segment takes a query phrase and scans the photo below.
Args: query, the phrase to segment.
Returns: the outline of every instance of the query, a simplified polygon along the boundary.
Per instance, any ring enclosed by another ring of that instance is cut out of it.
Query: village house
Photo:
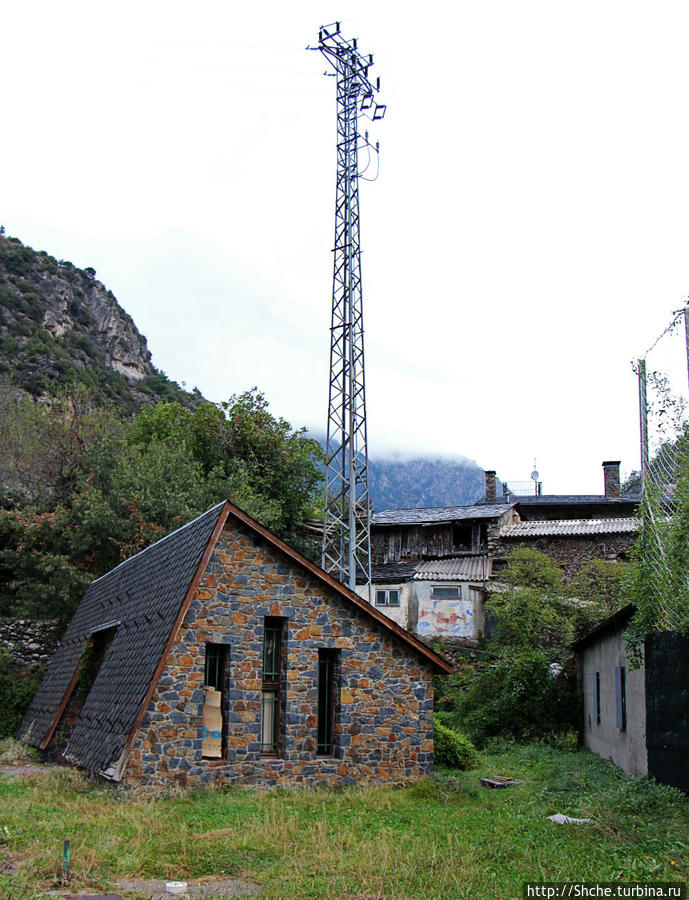
[[[374,515],[371,526],[372,555],[375,561],[372,568],[371,602],[408,630],[424,638],[444,636],[475,642],[484,632],[483,603],[486,587],[492,571],[492,564],[488,549],[503,527],[518,520],[514,502],[438,508],[389,510]],[[369,596],[368,585],[358,584],[357,591],[364,599]]]
[[[111,780],[196,784],[213,781],[251,785],[342,784],[428,776],[433,766],[433,673],[450,673],[453,667],[381,612],[343,586],[227,501],[220,504],[91,583],[65,634],[21,726],[19,737],[51,754]]]
[[[371,524],[372,568],[371,602],[405,628],[423,638],[453,638],[472,644],[489,634],[494,624],[484,615],[484,601],[492,580],[495,587],[510,552],[518,547],[530,547],[545,553],[564,569],[567,578],[574,576],[584,561],[595,559],[626,560],[640,529],[635,513],[639,500],[638,495],[620,495],[619,461],[604,461],[604,493],[599,495],[543,495],[539,485],[530,496],[516,492],[505,482],[499,483],[494,469],[485,471],[486,497],[472,505],[421,509],[399,509],[382,511],[373,515]],[[369,586],[360,583],[356,591],[364,598],[369,598]]]
[[[689,794],[689,640],[675,633],[657,633],[649,635],[644,642],[641,666],[635,669],[631,664],[623,634],[635,612],[634,605],[628,605],[607,619],[573,645],[577,658],[578,677],[583,699],[580,733],[583,744],[597,754],[610,759],[631,775],[650,775]]]

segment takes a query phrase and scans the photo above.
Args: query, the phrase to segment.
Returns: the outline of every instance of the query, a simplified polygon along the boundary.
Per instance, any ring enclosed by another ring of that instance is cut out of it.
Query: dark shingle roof
[[[479,504],[468,506],[442,507],[436,508],[418,508],[387,510],[374,514],[372,521],[372,526],[419,524],[419,525],[447,523],[455,521],[478,519],[498,518],[515,506],[515,502],[509,503]]]
[[[545,494],[541,495],[514,498],[518,506],[564,506],[587,505],[600,505],[607,507],[638,504],[641,498],[637,495],[626,495],[614,498],[609,498],[603,495],[550,495]]]
[[[65,634],[19,730],[18,737],[37,747],[47,746],[74,687],[85,647],[94,633],[112,627],[116,630],[63,753],[66,758],[85,768],[118,780],[128,751],[128,741],[133,736],[164,661],[166,647],[202,567],[229,514],[383,626],[440,672],[451,673],[451,664],[256,522],[232,504],[225,501],[125,562],[90,584]]]
[[[19,737],[37,746],[44,744],[54,729],[69,688],[77,672],[84,648],[93,633],[117,622],[114,637],[82,708],[64,755],[83,767],[103,773],[114,769],[123,753],[180,610],[224,508],[222,502],[196,519],[127,560],[89,586],[65,634],[20,728]]]

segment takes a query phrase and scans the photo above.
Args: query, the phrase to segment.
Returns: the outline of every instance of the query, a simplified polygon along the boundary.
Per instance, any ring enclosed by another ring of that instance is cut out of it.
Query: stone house
[[[604,621],[573,645],[577,658],[578,679],[583,699],[580,733],[583,744],[599,755],[610,759],[632,775],[650,775],[689,794],[689,640],[674,633],[658,633],[650,635],[645,639],[641,667],[632,669],[624,638],[624,632],[635,611],[634,605],[628,605]]]
[[[433,766],[433,674],[452,672],[451,665],[383,614],[329,576],[236,507],[226,501],[126,561],[90,585],[65,634],[21,726],[19,738],[110,780],[195,784],[217,781],[249,785],[343,784],[364,780],[412,779],[429,775]]]

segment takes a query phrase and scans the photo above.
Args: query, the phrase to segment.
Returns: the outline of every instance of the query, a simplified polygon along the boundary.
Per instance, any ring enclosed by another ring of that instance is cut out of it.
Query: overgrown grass
[[[0,842],[7,827],[0,855],[0,896],[9,900],[37,900],[56,887],[65,837],[71,840],[72,891],[105,890],[118,880],[133,877],[189,879],[223,875],[255,881],[266,898],[347,898],[379,895],[385,898],[521,898],[521,885],[526,880],[571,881],[686,881],[689,877],[689,800],[676,791],[630,777],[586,751],[563,751],[541,746],[508,747],[479,755],[479,766],[471,771],[442,770],[430,780],[409,786],[359,787],[338,791],[311,790],[264,793],[233,789],[164,796],[116,790],[93,785],[73,770],[35,777],[0,778]],[[525,784],[502,790],[481,789],[478,777],[497,773],[524,779]],[[591,826],[557,826],[546,819],[555,812],[594,820]]]

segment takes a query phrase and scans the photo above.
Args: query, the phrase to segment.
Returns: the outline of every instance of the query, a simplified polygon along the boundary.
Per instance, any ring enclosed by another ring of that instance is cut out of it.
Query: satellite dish
[[[536,482],[539,478],[539,473],[537,470],[533,470],[531,474],[531,479]]]

